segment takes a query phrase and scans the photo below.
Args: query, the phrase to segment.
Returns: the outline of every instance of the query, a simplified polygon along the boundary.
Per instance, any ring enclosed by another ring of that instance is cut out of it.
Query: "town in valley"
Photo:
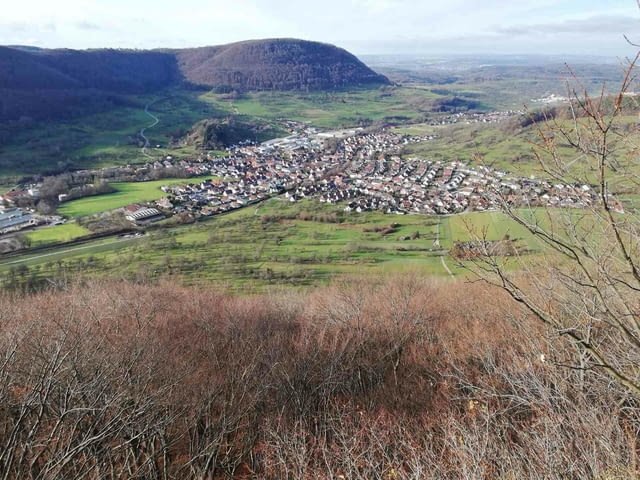
[[[179,214],[193,218],[208,217],[244,207],[278,195],[290,203],[311,197],[322,203],[343,205],[346,212],[380,211],[391,214],[449,215],[466,212],[498,210],[502,207],[543,207],[586,208],[594,202],[593,188],[589,185],[556,183],[533,177],[517,176],[505,171],[458,160],[445,161],[416,157],[402,158],[403,150],[408,144],[432,142],[435,135],[409,135],[395,133],[391,130],[368,131],[358,128],[322,132],[303,123],[289,122],[292,129],[291,135],[257,144],[248,140],[229,147],[224,157],[206,153],[193,160],[178,160],[169,155],[144,164],[91,170],[81,170],[65,175],[85,184],[74,188],[75,194],[59,193],[57,199],[60,205],[76,197],[101,193],[94,186],[96,182],[123,181],[145,181],[169,176],[207,178],[201,181],[161,187],[166,196],[155,201],[125,206],[120,210],[133,225],[141,226]],[[35,183],[3,194],[0,218],[0,235],[25,229],[63,223],[65,219],[55,214],[42,215],[33,208],[38,200],[42,184]],[[496,122],[517,112],[484,114],[447,116],[447,122]],[[614,202],[618,210],[622,211],[621,203]]]

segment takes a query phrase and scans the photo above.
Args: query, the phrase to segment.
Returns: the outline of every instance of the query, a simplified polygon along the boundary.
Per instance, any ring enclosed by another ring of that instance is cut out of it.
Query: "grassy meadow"
[[[513,133],[507,133],[500,129],[500,124],[460,124],[437,126],[431,126],[423,124],[413,125],[406,127],[399,127],[395,130],[401,133],[417,135],[424,134],[431,134],[437,137],[432,141],[409,145],[405,151],[405,157],[417,156],[444,161],[458,160],[470,163],[487,165],[493,168],[510,171],[515,174],[526,176],[542,176],[543,172],[533,154],[534,143],[537,139],[535,132],[530,128]],[[573,154],[572,149],[564,148],[563,153],[569,156]]]
[[[68,242],[91,234],[92,232],[86,228],[74,222],[70,222],[68,223],[35,230],[26,234],[33,246],[38,246],[53,243],[57,243]]]
[[[484,165],[520,176],[542,178],[551,178],[544,170],[533,152],[539,153],[547,162],[551,159],[537,146],[541,141],[535,126],[510,130],[502,122],[489,124],[475,123],[467,124],[462,122],[457,124],[436,126],[423,123],[394,127],[393,131],[401,134],[420,135],[432,135],[436,137],[431,141],[408,145],[403,153],[405,158],[416,157],[444,161],[457,160],[477,165]],[[637,122],[637,117],[625,116],[619,119],[618,130],[628,130],[628,142],[633,145],[625,145],[615,137],[611,141],[611,149],[614,153],[617,171],[611,173],[609,185],[612,191],[623,193],[625,197],[638,189],[635,180],[640,173],[640,164],[632,153],[639,137],[632,127]],[[584,183],[585,179],[592,184],[597,182],[595,166],[593,160],[588,161],[566,142],[558,136],[557,155],[568,163],[562,181],[573,183]],[[569,132],[574,128],[569,121],[560,121],[556,124],[564,128]],[[541,125],[542,130],[549,134],[546,125]]]
[[[309,123],[318,127],[329,128],[367,124],[381,120],[398,122],[417,121],[422,118],[425,113],[429,112],[433,100],[440,97],[428,90],[411,87],[384,87],[377,89],[348,91],[300,93],[286,92],[260,92],[243,94],[236,98],[231,98],[227,95],[210,93],[200,96],[201,100],[211,105],[218,110],[225,110],[230,114],[273,120],[285,118]]]
[[[260,291],[272,284],[297,286],[321,284],[336,276],[358,274],[384,274],[409,270],[439,276],[463,275],[467,272],[448,256],[448,250],[455,241],[473,239],[472,230],[484,231],[489,240],[499,240],[508,234],[534,252],[539,248],[525,231],[497,212],[445,217],[410,215],[401,216],[370,212],[360,214],[342,212],[342,206],[328,206],[309,201],[292,204],[278,197],[255,206],[190,225],[151,231],[139,238],[121,238],[93,241],[74,248],[57,247],[45,252],[0,261],[0,275],[8,275],[24,262],[31,275],[57,277],[75,272],[90,276],[136,279],[151,279],[169,275],[178,277],[186,284],[222,283],[237,291]]]
[[[118,182],[109,184],[118,191],[112,193],[87,197],[63,203],[58,210],[60,214],[72,218],[91,215],[123,207],[134,203],[154,201],[167,195],[161,189],[162,186],[177,185],[188,183],[198,183],[214,177],[209,176],[180,179],[166,179],[154,181],[142,182]]]

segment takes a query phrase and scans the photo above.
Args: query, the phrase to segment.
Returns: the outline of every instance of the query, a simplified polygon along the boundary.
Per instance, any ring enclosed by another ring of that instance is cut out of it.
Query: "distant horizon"
[[[533,59],[563,61],[563,59],[580,60],[607,61],[611,64],[635,54],[640,48],[637,48],[623,55],[622,51],[619,55],[608,54],[552,53],[516,52],[459,51],[453,52],[439,51],[418,51],[374,52],[360,53],[352,51],[336,43],[328,41],[320,41],[288,37],[271,37],[269,38],[248,38],[244,40],[219,44],[211,44],[181,47],[168,46],[149,48],[128,47],[124,46],[118,47],[111,47],[107,46],[82,48],[62,47],[51,47],[23,44],[0,44],[0,47],[28,50],[69,50],[84,51],[107,50],[138,51],[169,50],[177,50],[202,48],[222,46],[237,43],[279,39],[289,39],[329,44],[345,50],[359,58],[414,58],[421,57],[425,59],[439,59],[452,58],[469,59],[474,58],[515,59]]]
[[[410,54],[474,54],[478,53],[516,55],[538,54],[567,56],[586,55],[621,57],[633,54],[638,49],[628,44],[623,35],[640,44],[640,10],[635,0],[539,0],[533,2],[505,2],[501,0],[452,0],[437,4],[412,0],[330,0],[319,3],[305,3],[288,0],[237,0],[232,4],[219,0],[191,0],[188,5],[140,0],[136,2],[113,0],[108,3],[91,0],[60,0],[54,3],[34,0],[30,2],[15,2],[5,6],[0,23],[0,44],[73,49],[122,48],[138,49],[179,48],[227,44],[251,38],[292,38],[323,42],[339,46],[357,55]]]

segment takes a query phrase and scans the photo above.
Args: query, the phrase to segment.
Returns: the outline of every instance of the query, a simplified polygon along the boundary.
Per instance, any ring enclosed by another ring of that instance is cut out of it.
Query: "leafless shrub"
[[[167,282],[153,286],[123,283],[90,282],[31,296],[0,296],[0,479],[86,478],[90,479],[287,478],[421,479],[426,478],[628,478],[637,472],[638,406],[622,387],[605,376],[592,376],[559,365],[573,357],[575,350],[557,337],[546,335],[528,312],[499,290],[480,284],[431,281],[414,273],[373,280],[355,278],[306,294],[275,292],[253,297],[237,297],[213,290],[185,288]]]

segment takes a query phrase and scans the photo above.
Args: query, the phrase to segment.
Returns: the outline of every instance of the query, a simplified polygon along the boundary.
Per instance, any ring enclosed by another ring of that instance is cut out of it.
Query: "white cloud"
[[[537,0],[533,2],[498,0],[448,0],[435,2],[420,0],[325,0],[319,3],[288,0],[194,0],[187,2],[160,2],[148,0],[114,0],[108,1],[73,0],[12,2],[3,7],[3,16],[0,20],[0,44],[33,42],[40,46],[81,48],[107,46],[148,48],[211,45],[252,38],[281,37],[297,37],[334,43],[360,53],[391,52],[400,49],[422,49],[441,52],[449,49],[475,51],[480,47],[491,50],[529,51],[535,48],[547,48],[560,52],[585,47],[609,51],[617,40],[623,50],[622,33],[634,34],[640,19],[634,0]],[[553,41],[544,46],[542,40],[553,36]],[[576,35],[581,37],[580,43],[576,43]]]

